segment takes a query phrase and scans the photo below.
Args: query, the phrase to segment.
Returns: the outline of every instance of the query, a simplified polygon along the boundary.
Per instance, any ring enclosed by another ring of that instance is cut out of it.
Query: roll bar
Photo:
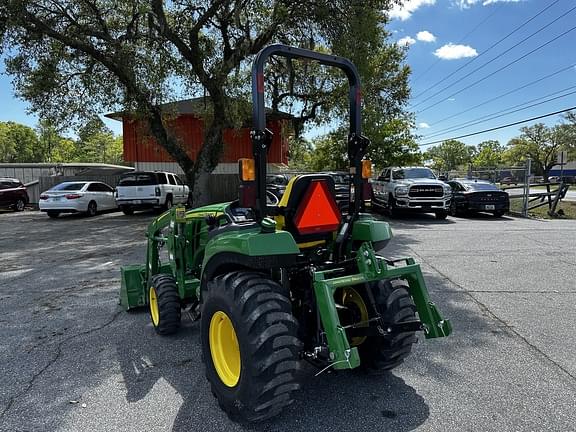
[[[267,215],[266,198],[266,174],[267,152],[272,140],[272,133],[266,129],[266,117],[264,95],[265,84],[264,77],[264,66],[270,56],[280,56],[292,59],[308,59],[317,61],[322,64],[339,68],[346,74],[349,84],[350,124],[348,142],[348,154],[350,162],[350,172],[353,176],[353,183],[355,187],[355,198],[352,202],[352,194],[350,194],[350,213],[356,213],[363,207],[362,194],[361,161],[369,140],[361,135],[361,92],[360,77],[354,64],[349,60],[345,58],[280,44],[273,44],[263,49],[257,54],[252,67],[252,93],[253,127],[251,134],[256,174],[256,216],[259,221]]]

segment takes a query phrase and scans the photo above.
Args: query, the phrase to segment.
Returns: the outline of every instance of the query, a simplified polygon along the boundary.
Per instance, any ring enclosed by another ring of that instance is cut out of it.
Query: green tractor
[[[364,212],[365,200],[370,194],[368,179],[371,174],[371,162],[363,159],[370,140],[361,135],[360,82],[356,67],[347,59],[283,45],[271,45],[257,54],[252,71],[253,101],[253,159],[239,160],[239,200],[187,210],[177,206],[158,217],[149,226],[146,264],[122,267],[121,303],[127,310],[148,305],[153,326],[158,334],[169,335],[178,329],[183,311],[201,322],[201,340],[207,378],[220,405],[232,418],[254,422],[272,417],[293,401],[293,394],[300,386],[297,373],[305,359],[322,370],[330,368],[337,370],[361,367],[373,372],[395,368],[408,356],[419,331],[427,338],[445,337],[451,333],[451,325],[430,301],[421,270],[412,258],[390,260],[376,253],[393,237],[389,225]],[[350,131],[347,144],[350,167],[350,201],[347,214],[341,214],[336,204],[333,178],[325,174],[304,174],[292,178],[279,201],[266,192],[266,159],[272,136],[266,128],[263,73],[266,60],[272,55],[295,59],[312,60],[342,69],[349,81]]]

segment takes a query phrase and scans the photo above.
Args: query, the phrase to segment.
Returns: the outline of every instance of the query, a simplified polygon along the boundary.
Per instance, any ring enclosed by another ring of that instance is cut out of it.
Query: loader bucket
[[[120,305],[126,310],[128,310],[147,305],[146,284],[144,279],[145,269],[145,265],[128,265],[121,268],[121,278],[120,301]]]

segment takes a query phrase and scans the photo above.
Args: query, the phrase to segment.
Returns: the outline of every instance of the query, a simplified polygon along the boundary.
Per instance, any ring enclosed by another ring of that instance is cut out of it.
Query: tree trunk
[[[218,110],[215,103],[214,110],[215,114],[211,121],[206,131],[203,144],[195,162],[193,169],[186,173],[187,178],[191,191],[192,202],[195,208],[212,202],[214,202],[209,194],[208,186],[211,173],[215,169],[219,162],[223,151],[223,134],[225,126],[224,119],[215,113],[222,112]]]

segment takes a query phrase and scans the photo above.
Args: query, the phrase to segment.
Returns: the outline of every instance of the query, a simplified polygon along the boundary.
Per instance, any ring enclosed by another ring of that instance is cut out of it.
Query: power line
[[[536,14],[499,40],[477,56],[471,59],[459,68],[454,71],[450,74],[437,82],[420,93],[414,97],[415,99],[421,96],[434,87],[443,82],[444,82],[458,72],[485,54],[522,28],[529,23],[560,1],[561,0],[557,0],[540,11]],[[441,60],[437,60],[437,62]]]
[[[519,121],[495,127],[472,133],[443,139],[417,145],[420,147],[440,143],[449,140],[454,140],[477,135],[492,131],[506,128],[514,126],[520,124],[559,114],[570,111],[576,109],[576,105],[572,107],[568,108],[554,112],[542,115]]]
[[[504,5],[502,2],[498,7],[494,8],[493,12],[490,14],[478,24],[470,31],[457,42],[459,44],[463,42],[472,34],[479,28],[483,25],[498,12]],[[441,60],[440,58],[437,58],[435,62],[424,71],[412,80],[412,85],[416,83],[419,79],[426,75],[429,71],[435,67]]]
[[[433,126],[437,126],[437,125],[446,121],[447,120],[451,120],[468,112],[509,95],[537,83],[566,71],[575,68],[576,64],[572,64],[568,66],[554,72],[543,77],[537,79],[500,95],[487,100],[463,111],[459,111],[459,112],[453,115],[444,118],[434,123]]]
[[[576,29],[576,26],[575,26],[557,36],[532,50],[510,62],[493,72],[489,74],[467,86],[449,95],[446,99],[450,98],[461,93],[466,90],[493,76],[499,72],[505,69],[523,59],[569,33]],[[443,101],[443,99],[419,111],[421,113],[437,105]]]
[[[485,63],[453,82],[454,83],[449,84],[430,96],[415,105],[411,108],[415,108],[433,98],[448,89],[454,86],[462,81],[490,64],[503,56],[528,40],[537,34],[541,32],[553,24],[573,11],[576,10],[576,5],[573,8],[563,14],[531,34],[515,44],[514,45]]]
[[[505,116],[531,108],[559,99],[569,96],[576,93],[576,90],[574,91],[557,96],[551,98],[549,97],[565,91],[575,89],[576,85],[575,85],[547,95],[519,104],[513,106],[497,112],[491,113],[476,119],[442,130],[436,132],[430,135],[425,136],[423,139],[429,139],[443,134],[450,133],[492,120],[500,117]],[[539,101],[546,98],[549,98],[545,100]],[[531,102],[541,101],[536,103]]]

